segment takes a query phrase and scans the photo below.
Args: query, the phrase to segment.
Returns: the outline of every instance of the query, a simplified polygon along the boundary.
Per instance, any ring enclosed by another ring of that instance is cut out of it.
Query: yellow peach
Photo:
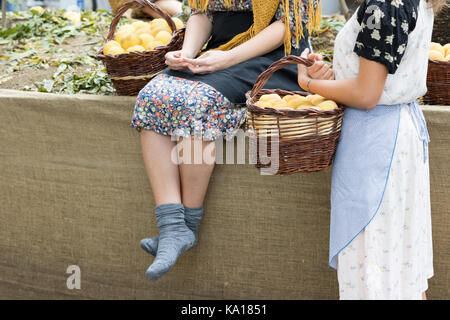
[[[140,35],[143,34],[147,34],[152,35],[152,31],[150,27],[148,26],[146,27],[142,27],[136,30],[136,34]]]
[[[166,20],[162,18],[158,18],[156,19],[152,19],[154,20],[150,21],[150,25],[153,27],[160,26],[165,27],[170,29],[170,28]]]
[[[306,100],[295,98],[297,99],[293,99],[287,103],[291,106],[296,109],[302,109],[306,106],[311,104],[308,100],[304,99]]]
[[[430,51],[433,50],[440,52],[444,57],[445,52],[444,49],[444,47],[440,44],[435,42],[431,42],[430,45]]]
[[[123,38],[130,33],[132,33],[131,31],[123,30],[122,31],[118,31],[115,35],[114,40],[119,43],[121,42],[122,38]]]
[[[172,19],[175,24],[177,29],[183,28],[184,26],[184,24],[182,20],[176,17],[172,18]]]
[[[104,53],[106,54],[109,54],[114,56],[125,53],[125,50],[121,47],[113,47],[109,49],[108,53]]]
[[[281,100],[277,102],[272,105],[273,108],[276,109],[292,109],[292,107],[285,101]]]
[[[148,34],[142,34],[138,36],[140,37],[142,46],[146,47],[150,42],[154,41],[154,37],[152,35]]]
[[[429,55],[429,59],[434,60],[444,61],[445,58],[441,52],[434,50],[430,50]]]
[[[118,41],[112,40],[110,41],[108,41],[105,45],[103,49],[103,53],[106,55],[108,54],[111,48],[116,47],[121,47],[120,43],[116,42]]]
[[[124,24],[126,25],[122,25],[118,30],[117,33],[122,32],[128,31],[129,32],[133,32],[135,31],[134,27],[130,24]]]
[[[319,95],[315,94],[314,95],[310,95],[305,98],[314,105],[317,105],[326,100],[325,98]]]
[[[259,101],[255,103],[255,105],[261,108],[265,108],[270,107],[272,106],[266,102],[260,101]]]
[[[130,47],[141,45],[141,40],[139,36],[136,34],[131,32],[124,35],[120,42],[121,46],[126,50]]]
[[[337,105],[334,101],[330,100],[326,100],[317,105],[320,109],[321,110],[327,111],[328,110],[333,110],[339,107]]]
[[[153,50],[158,47],[163,46],[164,46],[164,44],[158,41],[152,41],[145,44],[145,49],[148,50]]]
[[[170,41],[172,37],[172,34],[167,31],[163,30],[158,33],[155,38],[156,41],[159,41],[164,44],[168,44]]]
[[[450,53],[450,43],[448,43],[443,46],[444,50],[445,56],[448,56]]]
[[[135,31],[143,27],[144,27],[144,28],[149,26],[148,23],[138,20],[140,21],[136,21],[131,24],[131,25],[134,29]]]
[[[145,48],[143,46],[139,45],[137,45],[129,47],[126,51],[129,52],[134,52],[138,51],[140,52],[145,51]]]
[[[280,96],[277,94],[265,94],[260,97],[259,101],[268,101],[273,99],[278,100],[282,100]]]

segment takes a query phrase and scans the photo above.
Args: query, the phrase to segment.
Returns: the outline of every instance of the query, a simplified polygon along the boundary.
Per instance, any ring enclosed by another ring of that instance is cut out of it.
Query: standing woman
[[[160,230],[159,236],[141,240],[141,247],[156,257],[146,274],[149,279],[156,280],[173,266],[177,258],[196,244],[198,236],[197,230],[203,213],[203,203],[214,164],[214,140],[220,138],[232,139],[246,118],[245,93],[251,89],[258,75],[267,69],[270,64],[284,56],[285,52],[299,55],[302,50],[310,47],[306,30],[320,20],[320,10],[313,10],[317,5],[298,0],[223,0],[189,0],[192,14],[187,23],[184,43],[181,50],[167,53],[166,61],[169,68],[149,82],[139,93],[130,126],[136,128],[140,133],[143,156],[155,200],[157,224]],[[209,159],[204,159],[201,164],[179,163],[171,158],[172,152],[178,145],[184,151],[193,149],[194,140],[201,143],[201,155],[208,153]],[[293,90],[298,88],[296,67],[284,69],[271,78],[266,87]],[[208,41],[205,53],[199,56],[202,49]],[[178,144],[171,136],[180,137]]]
[[[303,68],[299,66],[299,84],[303,88],[339,102],[350,107],[345,110],[341,135],[333,168],[331,197],[330,266],[337,269],[340,299],[423,299],[428,286],[428,279],[433,276],[428,149],[429,138],[423,114],[416,100],[426,93],[426,77],[434,14],[445,0],[365,0],[337,36],[335,44],[334,63],[335,81],[317,80],[308,76]]]

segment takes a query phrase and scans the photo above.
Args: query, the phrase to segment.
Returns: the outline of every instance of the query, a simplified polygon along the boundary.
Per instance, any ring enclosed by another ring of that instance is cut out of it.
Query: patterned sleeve
[[[390,74],[394,74],[398,67],[404,54],[408,40],[408,36],[414,29],[416,25],[417,15],[419,0],[365,0],[358,9],[357,15],[357,19],[360,25],[360,29],[355,43],[354,52],[359,56],[374,61],[378,62],[386,66]]]
[[[198,14],[205,14],[212,23],[213,21],[213,16],[212,12],[208,9],[205,10],[207,11],[202,11],[195,9],[191,7],[190,6],[191,16]]]

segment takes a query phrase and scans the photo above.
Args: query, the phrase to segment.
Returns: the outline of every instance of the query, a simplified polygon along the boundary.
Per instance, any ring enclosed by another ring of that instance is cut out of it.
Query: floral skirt
[[[139,93],[130,125],[138,130],[152,130],[160,134],[184,137],[195,137],[207,140],[214,140],[220,137],[231,140],[245,120],[246,114],[246,106],[231,103],[228,99],[213,87],[200,81],[195,81],[163,74],[159,74],[146,85]]]
[[[429,161],[424,162],[424,148],[412,121],[409,109],[404,105],[401,110],[397,144],[394,154],[386,188],[378,213],[363,231],[344,249],[339,253],[337,270],[340,294],[340,299],[344,300],[351,299],[381,299],[385,300],[399,299],[403,300],[408,299],[420,300],[424,291],[428,288],[428,279],[433,276],[433,258],[431,224]]]

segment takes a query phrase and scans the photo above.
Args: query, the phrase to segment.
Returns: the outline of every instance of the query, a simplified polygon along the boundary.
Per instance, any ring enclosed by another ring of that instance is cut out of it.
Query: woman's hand
[[[186,69],[189,65],[182,59],[187,58],[192,58],[193,56],[189,53],[185,51],[181,50],[177,50],[179,51],[171,51],[165,54],[165,62],[171,70],[182,70]]]
[[[314,53],[310,53],[308,48],[302,52],[301,57],[302,57],[314,62],[313,66],[307,67],[303,65],[298,65],[298,81],[301,88],[308,91],[307,84],[308,80],[312,79],[325,80],[335,80],[334,71],[323,61],[323,57],[319,54]]]
[[[193,73],[198,74],[205,74],[212,73],[216,71],[225,69],[233,65],[232,61],[231,56],[228,51],[212,50],[207,52],[195,59],[187,58],[182,58],[183,62],[187,64],[187,66]]]

